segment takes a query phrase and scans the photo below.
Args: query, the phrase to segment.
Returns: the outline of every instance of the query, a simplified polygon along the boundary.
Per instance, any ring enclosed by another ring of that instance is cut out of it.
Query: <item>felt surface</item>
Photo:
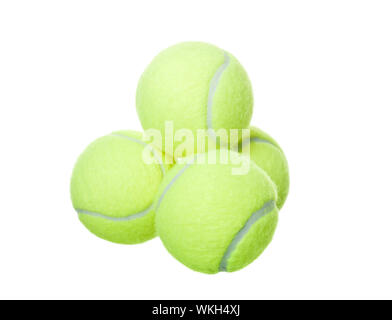
[[[151,159],[156,162],[147,165],[142,158],[142,153],[145,147],[144,145],[128,139],[126,137],[139,141],[143,138],[141,133],[130,131],[121,131],[110,135],[102,137],[90,144],[80,156],[74,168],[71,180],[71,197],[74,208],[78,210],[83,210],[106,216],[108,219],[81,213],[78,218],[91,232],[104,239],[118,243],[130,244],[143,242],[155,237],[154,216],[154,210],[150,211],[143,217],[127,221],[114,221],[109,218],[119,218],[130,217],[150,207],[157,191],[164,174],[158,160],[152,155]],[[157,151],[155,154],[162,157],[161,153]]]
[[[250,141],[245,141],[243,146],[240,145],[240,149],[243,154],[248,154],[253,161],[267,173],[276,185],[278,193],[278,198],[277,205],[280,210],[283,207],[289,191],[289,184],[290,184],[288,163],[284,154],[281,148],[275,140],[266,133],[259,129],[254,127],[250,127]]]
[[[255,211],[259,210],[268,201],[275,201],[277,197],[274,184],[265,172],[250,161],[250,173],[243,175],[232,175],[232,167],[238,167],[237,160],[249,161],[235,152],[230,152],[232,161],[225,164],[220,161],[216,164],[208,164],[208,156],[214,152],[218,160],[221,153],[228,151],[222,150],[197,155],[195,164],[176,164],[165,177],[159,189],[156,199],[156,221],[157,231],[164,245],[173,256],[185,265],[194,270],[210,274],[217,273],[224,254],[235,237]],[[257,257],[269,243],[276,225],[275,221],[269,214],[259,220],[263,222],[260,226],[255,223],[256,230],[251,229],[249,235],[244,237],[229,260],[228,271],[237,270],[247,265]],[[273,210],[272,215],[276,215],[278,210]],[[188,162],[194,157],[187,158]],[[244,252],[237,253],[238,249]],[[248,239],[254,239],[253,243]],[[268,234],[263,235],[265,230]]]
[[[128,221],[113,221],[92,216],[80,213],[79,218],[86,228],[92,232],[92,233],[101,238],[115,243],[124,244],[135,244],[142,243],[155,237],[156,233],[154,225],[155,223],[155,214],[152,209],[147,215]]]
[[[144,129],[157,129],[161,131],[164,138],[165,120],[173,121],[175,134],[179,129],[189,129],[196,138],[197,129],[207,129],[207,113],[208,97],[214,76],[225,62],[225,54],[230,60],[228,65],[220,76],[214,92],[211,109],[212,129],[240,129],[245,128],[249,125],[253,108],[253,97],[251,85],[245,70],[233,56],[219,48],[209,44],[196,42],[184,42],[171,47],[158,54],[144,72],[139,81],[136,96],[136,104],[138,115]],[[189,155],[197,150],[196,145],[176,157]],[[174,143],[174,148],[181,144],[181,140]],[[165,139],[162,147],[165,151]]]
[[[247,234],[237,246],[237,250],[234,251],[230,258],[228,262],[227,271],[230,272],[236,271],[241,269],[255,260],[266,248],[271,241],[278,222],[278,209],[276,206],[271,212],[254,224]]]

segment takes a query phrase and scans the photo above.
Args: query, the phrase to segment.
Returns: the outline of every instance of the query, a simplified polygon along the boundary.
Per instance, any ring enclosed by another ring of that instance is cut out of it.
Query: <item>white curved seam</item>
[[[74,208],[78,214],[83,214],[104,219],[112,221],[117,221],[117,222],[134,220],[135,219],[140,218],[148,214],[152,209],[154,205],[150,205],[148,208],[140,212],[123,217],[114,217],[108,216],[103,214],[82,209]],[[136,138],[131,137],[124,135],[116,133],[112,133],[111,136],[114,136],[126,139],[132,141],[150,149],[154,157],[158,162],[160,166],[163,175],[165,175],[165,170],[162,161],[156,153],[155,149],[146,143]]]
[[[140,212],[124,217],[112,217],[99,213],[81,209],[74,209],[76,210],[78,214],[83,214],[104,219],[117,222],[134,220],[135,219],[140,218],[146,215],[152,210],[153,206],[154,205],[150,205],[148,208]]]
[[[158,200],[155,211],[157,212],[160,205],[164,197],[169,190],[175,182],[186,170],[188,168],[194,163],[197,157],[197,155],[195,155],[193,159],[182,168],[175,176],[165,188],[160,197]]]
[[[263,139],[256,137],[252,137],[254,138],[246,139],[245,144],[244,142],[241,146],[241,149],[248,145],[252,142],[263,143],[269,144],[275,147],[277,147],[273,143],[265,139]]]
[[[212,119],[212,109],[214,96],[218,85],[223,73],[229,65],[230,61],[230,59],[229,55],[225,52],[224,53],[224,61],[222,65],[218,68],[211,81],[210,84],[207,103],[207,124],[208,134],[211,138],[216,139],[216,136],[213,128]]]
[[[224,254],[219,267],[219,271],[227,271],[228,261],[240,242],[247,234],[251,230],[252,226],[262,218],[274,210],[275,206],[275,200],[270,200],[264,204],[262,208],[253,213],[242,228],[233,239],[229,246]]]
[[[159,165],[163,175],[165,175],[165,168],[164,168],[162,160],[159,156],[154,148],[150,145],[136,138],[131,137],[121,134],[116,133],[112,133],[111,136],[114,136],[126,139],[132,141],[150,149],[150,150],[154,157],[157,161]]]

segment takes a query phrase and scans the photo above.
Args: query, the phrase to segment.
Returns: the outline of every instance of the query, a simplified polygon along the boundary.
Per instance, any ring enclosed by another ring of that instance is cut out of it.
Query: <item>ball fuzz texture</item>
[[[196,271],[211,274],[221,271],[231,272],[241,269],[249,264],[259,256],[271,241],[278,219],[278,210],[275,203],[277,198],[275,187],[268,175],[252,162],[237,153],[221,150],[200,154],[186,159],[186,164],[176,164],[164,179],[158,193],[156,201],[156,220],[157,232],[168,251],[183,264]],[[240,162],[250,167],[246,174],[233,175],[233,168],[241,166]],[[210,162],[211,156],[218,160],[223,152],[229,154],[230,161],[217,161],[215,165]]]
[[[157,55],[146,69],[139,80],[136,97],[136,104],[138,115],[144,129],[159,129],[164,137],[165,125],[166,120],[173,121],[174,134],[184,128],[191,130],[196,137],[196,129],[210,129],[210,138],[217,139],[212,132],[219,129],[241,129],[249,126],[253,108],[253,95],[250,81],[245,70],[233,55],[211,44],[196,42],[185,42],[173,46],[163,51]],[[179,145],[180,141],[174,141],[174,149]],[[164,150],[169,151],[164,145]]]
[[[266,133],[255,127],[250,127],[250,138],[243,140],[240,146],[241,152],[245,155],[250,155],[250,158],[270,176],[271,180],[276,184],[278,195],[277,206],[280,210],[283,206],[287,197],[289,189],[289,172],[287,160],[282,150],[276,141]]]
[[[74,168],[71,180],[71,197],[73,205],[79,216],[80,221],[94,234],[102,238],[116,243],[127,244],[134,244],[143,242],[155,236],[154,218],[155,214],[152,206],[153,200],[165,173],[168,169],[161,153],[145,144],[142,140],[142,133],[130,131],[120,131],[100,138],[90,144],[80,156]]]

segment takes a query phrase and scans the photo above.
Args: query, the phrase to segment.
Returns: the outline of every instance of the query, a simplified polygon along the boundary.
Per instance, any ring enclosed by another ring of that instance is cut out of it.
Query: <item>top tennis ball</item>
[[[165,149],[165,144],[170,144],[165,139],[165,121],[173,121],[174,137],[174,151],[181,141],[176,141],[176,133],[180,129],[190,129],[196,138],[197,129],[215,129],[208,131],[208,137],[216,138],[215,132],[219,129],[240,129],[247,128],[251,119],[253,107],[253,97],[251,84],[246,72],[233,55],[211,44],[196,42],[185,42],[173,46],[163,51],[155,57],[140,78],[136,96],[136,105],[139,118],[144,129],[160,129],[163,139],[163,149],[170,154],[172,150]],[[196,152],[196,140],[192,149]],[[189,151],[182,155],[189,155]]]

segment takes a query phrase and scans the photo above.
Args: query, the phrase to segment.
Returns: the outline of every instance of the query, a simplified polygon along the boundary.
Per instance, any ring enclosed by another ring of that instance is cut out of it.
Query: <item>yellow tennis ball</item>
[[[247,158],[235,152],[223,150],[190,156],[182,163],[176,164],[165,177],[158,192],[156,200],[156,220],[157,232],[168,251],[179,261],[190,268],[200,272],[212,274],[221,271],[232,272],[245,267],[258,257],[270,243],[278,221],[278,209],[276,205],[277,196],[274,184],[265,172]],[[249,169],[242,171],[236,171],[240,166]],[[229,161],[224,161],[228,157]]]
[[[181,129],[189,129],[196,138],[198,128],[208,131],[207,139],[216,141],[217,136],[216,131],[220,129],[226,130],[247,128],[251,119],[253,107],[253,95],[250,81],[245,70],[233,55],[213,45],[199,42],[185,42],[173,46],[163,51],[157,55],[143,73],[139,81],[136,96],[136,105],[139,118],[144,129],[156,129],[160,131],[163,138],[163,149],[173,155],[176,148],[186,140],[179,133]],[[165,140],[165,121],[172,121],[174,134],[179,134],[179,140],[175,140],[171,149],[172,142]],[[188,149],[175,157],[182,157],[197,151],[196,143],[191,143],[191,153]],[[219,136],[219,143],[228,143],[225,137]]]
[[[289,170],[287,161],[282,149],[275,140],[266,133],[255,127],[250,127],[250,138],[244,139],[240,145],[241,152],[246,155],[250,155],[251,159],[269,175],[271,179],[276,185],[278,194],[277,206],[280,210],[283,206],[287,197],[289,189]]]
[[[160,152],[143,143],[141,133],[130,131],[120,131],[100,138],[89,145],[76,162],[71,179],[71,196],[73,205],[78,214],[80,221],[93,233],[99,237],[113,242],[125,244],[134,244],[143,242],[153,238],[156,234],[154,224],[155,215],[152,203],[162,179],[168,169],[163,156]]]

